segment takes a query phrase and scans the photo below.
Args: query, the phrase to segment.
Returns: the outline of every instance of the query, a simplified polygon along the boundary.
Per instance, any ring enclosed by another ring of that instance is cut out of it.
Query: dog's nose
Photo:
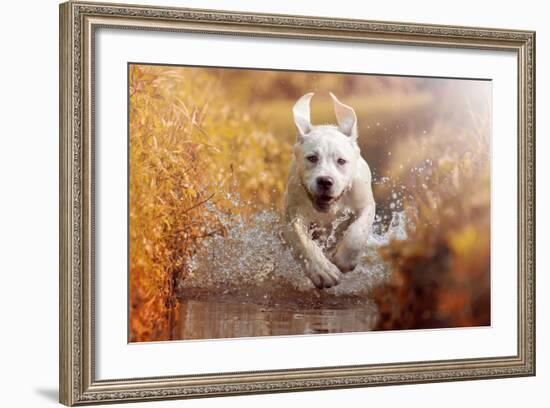
[[[330,177],[324,176],[322,177],[318,177],[317,180],[317,184],[319,188],[326,190],[330,189],[333,185],[334,184],[334,180]]]

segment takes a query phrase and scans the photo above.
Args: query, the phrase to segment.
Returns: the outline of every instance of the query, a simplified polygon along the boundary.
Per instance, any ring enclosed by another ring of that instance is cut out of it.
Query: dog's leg
[[[284,230],[284,238],[294,251],[295,257],[300,260],[305,269],[308,276],[317,288],[328,288],[336,285],[340,282],[341,274],[339,270],[325,255],[320,247],[311,238],[308,234],[303,223],[299,218],[296,218],[289,223]]]
[[[357,266],[365,252],[368,238],[374,219],[374,208],[369,208],[364,210],[361,214],[348,228],[344,233],[342,240],[337,247],[333,257],[334,264],[343,272],[348,272],[352,270]]]

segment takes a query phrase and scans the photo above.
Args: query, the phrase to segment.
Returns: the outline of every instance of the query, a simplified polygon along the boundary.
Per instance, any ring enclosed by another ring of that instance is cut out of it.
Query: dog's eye
[[[315,155],[309,155],[311,156],[307,156],[307,160],[312,163],[317,163],[318,161],[318,157]]]
[[[345,159],[341,158],[340,157],[337,161],[338,165],[341,165],[342,166],[346,164],[348,162]]]

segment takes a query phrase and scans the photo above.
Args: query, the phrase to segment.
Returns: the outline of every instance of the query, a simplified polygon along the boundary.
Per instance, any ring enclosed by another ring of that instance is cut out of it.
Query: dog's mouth
[[[313,192],[308,189],[304,183],[301,183],[302,187],[303,187],[312,203],[313,207],[320,212],[328,212],[333,204],[341,198],[344,193],[344,191],[337,196],[332,195],[325,192]]]
[[[338,200],[339,197],[335,197],[330,195],[324,194],[319,194],[321,195],[316,195],[312,197],[312,201],[314,206],[318,211],[325,212],[329,211],[330,208],[333,203]]]

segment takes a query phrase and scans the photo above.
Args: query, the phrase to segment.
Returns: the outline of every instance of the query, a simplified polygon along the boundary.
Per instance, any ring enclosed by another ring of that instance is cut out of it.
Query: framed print
[[[60,401],[67,405],[181,398],[535,375],[535,32],[128,5],[70,2],[60,5]]]

